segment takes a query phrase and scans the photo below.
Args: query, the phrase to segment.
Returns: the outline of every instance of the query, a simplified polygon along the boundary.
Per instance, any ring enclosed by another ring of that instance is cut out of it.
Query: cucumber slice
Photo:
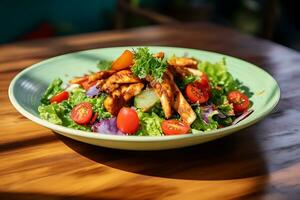
[[[148,110],[154,106],[158,101],[159,103],[159,99],[154,90],[155,89],[148,88],[140,93],[139,95],[135,96],[134,101],[134,105],[136,108],[140,108],[144,112]]]

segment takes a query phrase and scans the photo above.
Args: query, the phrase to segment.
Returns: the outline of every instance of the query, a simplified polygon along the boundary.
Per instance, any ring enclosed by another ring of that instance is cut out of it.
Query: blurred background
[[[243,32],[273,41],[300,51],[300,14],[299,9],[300,1],[292,0],[181,0],[84,0],[28,0],[24,1],[20,0],[1,0],[0,3],[0,44],[8,43],[16,41],[29,40],[59,36],[118,29],[122,29],[160,24],[166,24],[192,22],[209,22],[233,28]]]

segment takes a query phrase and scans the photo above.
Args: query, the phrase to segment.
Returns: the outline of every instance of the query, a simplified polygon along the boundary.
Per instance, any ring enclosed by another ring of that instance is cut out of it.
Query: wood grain
[[[184,25],[158,26],[120,31],[96,33],[29,42],[16,43],[0,46],[0,164],[0,199],[35,199],[58,200],[63,199],[82,200],[107,199],[111,200],[120,199],[126,200],[143,199],[279,199],[300,200],[300,100],[300,54],[282,46],[246,35],[227,28],[202,23]],[[281,88],[281,101],[273,113],[257,124],[230,136],[213,142],[183,149],[153,152],[136,152],[107,149],[84,144],[58,135],[30,121],[18,113],[9,102],[7,92],[10,81],[18,72],[32,64],[47,58],[64,53],[87,49],[123,45],[164,45],[194,48],[219,52],[241,58],[260,66],[277,79]]]

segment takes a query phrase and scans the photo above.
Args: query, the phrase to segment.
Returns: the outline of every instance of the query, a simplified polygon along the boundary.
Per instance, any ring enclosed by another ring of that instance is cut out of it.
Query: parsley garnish
[[[144,78],[149,75],[150,76],[151,76],[156,80],[160,82],[162,81],[162,78],[165,71],[167,67],[166,60],[163,60],[152,57],[154,56],[149,52],[149,48],[143,47],[145,48],[139,48],[135,51],[134,52],[134,64],[131,69],[134,74],[140,78]]]

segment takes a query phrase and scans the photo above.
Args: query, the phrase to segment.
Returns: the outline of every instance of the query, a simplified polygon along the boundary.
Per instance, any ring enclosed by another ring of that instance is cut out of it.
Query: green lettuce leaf
[[[87,126],[84,126],[76,124],[70,117],[70,111],[69,106],[65,106],[68,104],[63,103],[65,104],[59,103],[60,104],[54,103],[53,104],[47,105],[42,105],[38,107],[38,109],[41,118],[55,124],[60,125],[67,127],[76,129],[78,130],[91,131],[91,128]]]
[[[226,59],[224,58],[220,61],[215,63],[207,62],[208,61],[199,63],[198,67],[201,71],[205,72],[208,76],[213,88],[217,87],[215,86],[220,86],[224,91],[226,93],[233,90],[239,89],[237,83],[232,76],[227,70],[226,63]]]
[[[106,110],[103,103],[106,97],[106,96],[104,93],[99,96],[95,98],[90,98],[86,96],[85,91],[86,90],[80,89],[76,89],[72,91],[69,97],[68,102],[71,107],[73,107],[82,102],[88,102],[92,104],[93,110],[93,111],[98,113],[98,117],[97,117],[99,120],[108,118],[112,117],[110,113],[106,111]]]
[[[54,103],[49,105],[43,104],[37,108],[39,112],[41,118],[55,124],[60,125],[78,130],[91,131],[91,128],[88,126],[79,125],[77,124],[71,119],[70,114],[73,107],[82,102],[90,102],[93,108],[93,112],[97,112],[98,113],[98,117],[97,117],[99,120],[112,117],[111,116],[111,114],[105,110],[103,103],[106,97],[103,93],[99,97],[93,98],[86,97],[85,90],[78,88],[73,90],[69,93],[69,99],[65,100],[60,103]]]
[[[140,128],[137,133],[137,135],[142,136],[161,136],[162,134],[161,123],[163,119],[159,117],[156,113],[152,112],[142,112],[142,111],[138,109],[137,111],[140,121]]]

